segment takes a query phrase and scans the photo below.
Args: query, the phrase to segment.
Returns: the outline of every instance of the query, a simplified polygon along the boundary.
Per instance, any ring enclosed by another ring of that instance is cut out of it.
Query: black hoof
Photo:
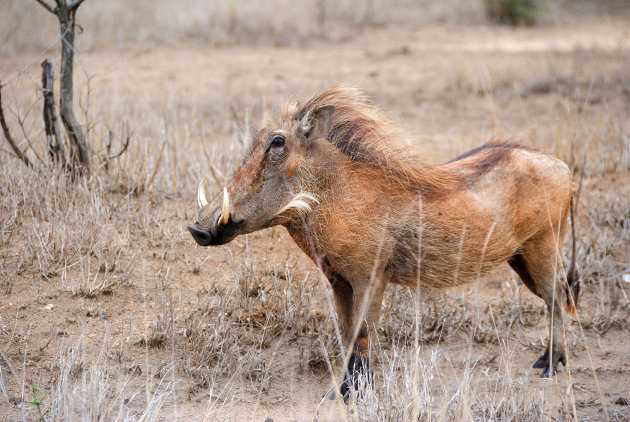
[[[540,357],[533,365],[532,368],[543,368],[546,366],[548,366],[548,359],[544,357]]]
[[[542,371],[541,375],[541,378],[552,378],[556,373],[556,368],[549,368],[549,366],[548,366]]]
[[[339,392],[342,398],[347,402],[351,394],[351,391],[358,391],[361,385],[366,383],[370,386],[373,386],[373,375],[367,358],[360,356],[358,356],[353,353],[350,357],[347,368],[344,374],[344,379],[339,388]],[[332,399],[338,398],[335,391],[331,391],[326,394],[325,397]]]
[[[550,363],[549,356],[549,352],[547,349],[544,354],[533,364],[533,368],[542,369],[541,378],[552,378],[557,372],[558,363],[562,363],[566,367],[566,356],[563,354],[565,353],[559,354],[554,353],[552,361]]]
[[[549,350],[547,349],[543,355],[533,364],[533,368],[544,368],[549,366],[549,360],[548,356],[549,354]]]

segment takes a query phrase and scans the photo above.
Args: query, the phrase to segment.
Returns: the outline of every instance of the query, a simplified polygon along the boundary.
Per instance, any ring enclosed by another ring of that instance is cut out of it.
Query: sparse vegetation
[[[537,23],[541,13],[541,6],[539,0],[484,0],[486,13],[489,20],[493,22],[512,25],[524,25],[531,26]]]
[[[54,169],[29,170],[4,145],[0,151],[0,414],[8,420],[83,420],[237,419],[254,414],[261,419],[378,420],[581,420],[591,418],[628,419],[628,406],[614,403],[627,384],[630,318],[629,257],[630,251],[629,162],[627,43],[616,36],[628,23],[623,14],[604,22],[579,14],[552,44],[545,29],[456,27],[452,22],[479,21],[483,2],[467,12],[448,1],[441,6],[373,1],[368,22],[362,21],[368,9],[353,12],[356,2],[304,1],[287,8],[284,2],[191,2],[178,11],[168,2],[87,1],[77,16],[85,31],[77,35],[76,110],[92,150],[117,152],[130,140],[127,152],[117,160],[100,160],[89,177],[75,179]],[[219,192],[231,171],[236,168],[255,127],[290,96],[307,94],[334,81],[346,81],[361,87],[414,134],[414,138],[438,163],[489,140],[510,138],[555,154],[586,175],[578,212],[578,261],[584,288],[579,317],[564,326],[570,360],[552,382],[541,381],[529,365],[543,350],[547,331],[545,306],[507,269],[470,285],[440,293],[390,286],[386,292],[381,327],[373,353],[375,386],[347,404],[319,398],[338,384],[343,357],[326,281],[279,228],[237,239],[229,245],[213,249],[197,248],[184,229],[195,217],[194,195],[199,178],[209,177],[208,191]],[[0,18],[0,75],[6,118],[17,142],[34,161],[47,155],[41,111],[39,51],[59,45],[53,20],[35,3],[12,1]],[[27,20],[36,31],[24,31],[15,26]],[[276,15],[273,25],[252,25]],[[597,37],[597,47],[579,41]],[[189,7],[201,11],[192,21]],[[351,14],[351,26],[338,26]]]
[[[31,391],[32,396],[34,397],[30,400],[29,404],[36,407],[35,420],[43,420],[45,417],[45,412],[42,412],[42,405],[47,397],[43,396],[39,396],[39,388],[37,384],[33,384]]]
[[[327,0],[236,0],[226,2],[209,2],[202,0],[192,0],[181,4],[166,0],[136,0],[131,3],[124,0],[109,0],[106,4],[99,1],[89,1],[82,5],[76,21],[87,30],[77,38],[77,46],[81,51],[112,50],[137,46],[174,46],[191,44],[219,46],[247,45],[272,46],[302,46],[311,44],[318,39],[337,41],[353,37],[357,32],[374,25],[403,24],[409,23],[422,24],[439,20],[453,22],[483,22],[483,8],[480,1],[459,0],[431,3],[419,3],[414,0],[347,0],[342,2]],[[32,1],[10,1],[0,19],[0,39],[7,40],[0,45],[0,54],[22,51],[38,52],[53,47],[58,37],[55,26],[50,23],[50,17],[42,8],[32,8]],[[23,21],[30,21],[39,31],[23,31],[18,24]]]

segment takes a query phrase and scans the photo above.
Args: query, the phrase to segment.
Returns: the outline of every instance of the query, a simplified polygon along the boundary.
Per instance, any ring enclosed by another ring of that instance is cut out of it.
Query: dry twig
[[[4,114],[2,103],[2,85],[0,82],[0,124],[2,128],[5,138],[19,159],[24,162],[27,166],[32,168],[33,166],[31,162],[25,154],[21,150],[15,142],[12,137],[9,130]]]

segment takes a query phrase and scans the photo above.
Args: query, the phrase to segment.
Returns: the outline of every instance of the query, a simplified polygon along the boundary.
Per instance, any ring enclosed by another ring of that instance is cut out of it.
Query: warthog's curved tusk
[[[223,225],[227,224],[229,219],[229,197],[228,192],[226,187],[224,187],[223,194],[223,201],[222,212],[217,222],[217,226],[221,227]]]
[[[204,190],[205,179],[202,179],[198,187],[198,204],[200,208],[201,208],[205,207],[208,203]]]
[[[318,199],[312,194],[305,192],[300,192],[293,197],[282,209],[275,214],[276,217],[290,210],[294,210],[300,213],[309,213],[313,211],[313,207],[312,203],[317,204],[319,203]]]

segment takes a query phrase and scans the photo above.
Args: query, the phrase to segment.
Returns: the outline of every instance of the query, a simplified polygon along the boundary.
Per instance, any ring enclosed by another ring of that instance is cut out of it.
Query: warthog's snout
[[[205,231],[199,229],[194,226],[187,226],[188,230],[191,234],[195,241],[201,246],[208,246],[212,244],[212,236],[209,232]]]
[[[211,246],[222,245],[227,243],[234,239],[237,234],[235,230],[245,222],[245,220],[241,218],[234,218],[231,214],[226,224],[222,225],[218,225],[208,230],[201,227],[196,222],[194,225],[186,227],[196,242],[201,246]]]

